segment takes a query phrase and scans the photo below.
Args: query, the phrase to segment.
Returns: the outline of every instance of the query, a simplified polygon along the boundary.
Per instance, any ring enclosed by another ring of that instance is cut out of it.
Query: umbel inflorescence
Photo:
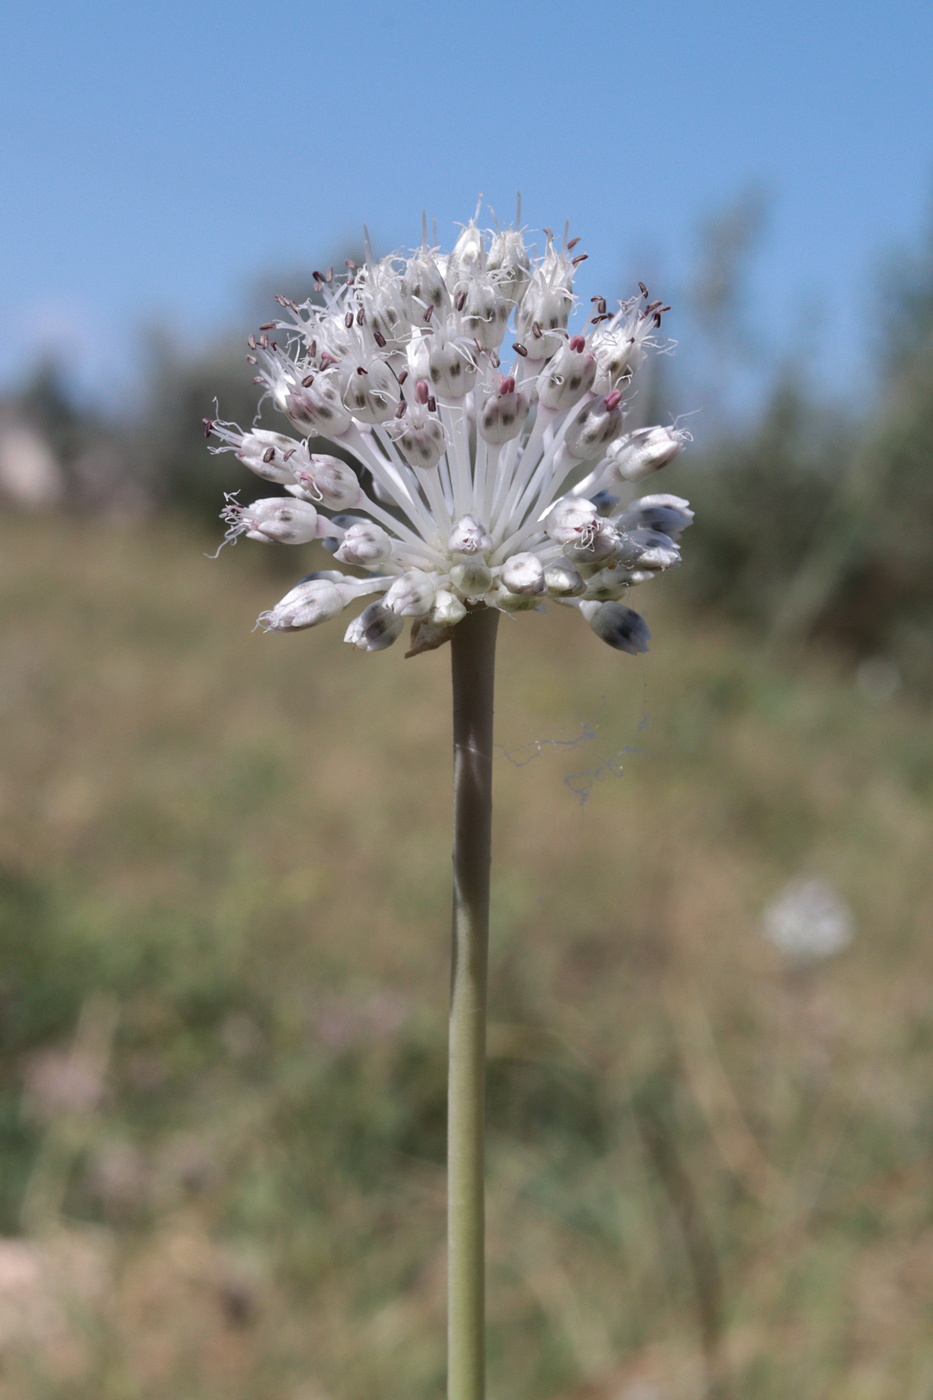
[[[348,263],[345,277],[316,273],[313,295],[301,305],[279,296],[284,315],[248,341],[263,394],[288,419],[293,435],[209,419],[205,428],[260,477],[287,492],[247,503],[227,497],[227,537],[302,545],[316,539],[355,574],[330,569],[308,575],[259,620],[270,631],[296,631],[332,618],[358,600],[377,595],[350,623],[344,640],[367,652],[388,647],[412,619],[410,655],[440,646],[469,609],[486,606],[511,613],[537,608],[546,598],[577,608],[604,642],[629,653],[645,651],[650,634],[641,616],[622,602],[629,590],[679,562],[678,535],[694,518],[685,500],[660,493],[626,501],[624,489],[669,463],[689,436],[677,427],[645,427],[625,432],[626,395],[636,370],[656,341],[664,306],[645,290],[610,313],[603,298],[593,298],[587,323],[572,332],[576,238],[559,246],[548,229],[542,254],[529,249],[518,227],[483,232],[474,216],[447,255],[424,239],[413,254],[374,260],[367,241],[364,265]],[[311,450],[327,439],[342,455]]]

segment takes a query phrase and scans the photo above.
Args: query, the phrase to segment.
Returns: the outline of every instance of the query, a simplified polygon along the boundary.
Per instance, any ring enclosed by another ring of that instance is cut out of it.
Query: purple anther
[[[516,381],[514,376],[501,376],[499,387],[499,394],[502,396],[513,394],[516,388]]]
[[[618,389],[613,389],[604,397],[604,403],[606,410],[610,412],[616,408],[621,401],[622,395]]]
[[[415,399],[418,404],[427,405],[431,396],[430,390],[430,386],[426,380],[418,380],[415,386]]]
[[[575,335],[568,341],[568,348],[577,353],[583,352],[586,348],[586,339],[581,335]]]

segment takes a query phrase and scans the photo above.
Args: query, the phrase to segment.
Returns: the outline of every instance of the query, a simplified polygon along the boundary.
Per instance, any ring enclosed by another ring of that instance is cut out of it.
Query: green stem
[[[452,653],[454,770],[453,922],[448,1099],[448,1400],[485,1400],[485,1317],[484,1173],[486,1011],[491,843],[494,662],[498,612],[484,607],[468,614],[453,630]]]

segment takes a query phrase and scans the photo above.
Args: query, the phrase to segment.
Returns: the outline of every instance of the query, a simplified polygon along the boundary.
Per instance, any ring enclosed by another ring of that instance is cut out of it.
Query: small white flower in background
[[[762,919],[763,932],[771,943],[789,958],[799,962],[817,961],[840,953],[851,944],[854,934],[854,922],[850,911],[830,882],[820,877],[794,879],[788,882],[779,895],[765,910]]]
[[[345,640],[363,651],[383,650],[412,622],[412,655],[441,645],[470,608],[485,606],[512,613],[537,608],[547,598],[579,610],[597,635],[617,650],[645,651],[650,636],[642,617],[620,601],[632,588],[680,562],[679,535],[694,519],[687,502],[669,494],[622,500],[631,485],[677,457],[689,435],[676,427],[624,428],[627,390],[668,309],[646,291],[609,313],[604,299],[594,298],[584,325],[572,333],[576,239],[558,244],[546,229],[543,254],[529,249],[519,228],[484,232],[473,217],[448,255],[427,242],[410,255],[374,260],[368,244],[364,266],[348,264],[346,277],[315,273],[314,295],[301,305],[278,297],[286,317],[264,326],[248,343],[263,395],[290,421],[294,435],[208,419],[205,428],[265,482],[280,485],[287,494],[243,503],[229,496],[223,513],[229,542],[240,536],[274,545],[320,541],[338,562],[364,572],[364,577],[330,570],[307,576],[259,620],[270,631],[298,631],[333,617],[357,599],[379,594],[348,627]],[[351,460],[309,451],[310,437],[327,439]]]

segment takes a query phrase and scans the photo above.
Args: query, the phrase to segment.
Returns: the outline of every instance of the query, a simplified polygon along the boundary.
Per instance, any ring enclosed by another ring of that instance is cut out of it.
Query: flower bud
[[[544,527],[549,537],[560,545],[566,545],[575,541],[582,527],[591,527],[597,518],[597,508],[590,500],[568,496],[557,501],[544,521]]]
[[[628,569],[621,567],[615,562],[593,574],[585,581],[585,600],[612,601],[619,599],[636,580]]]
[[[352,524],[346,531],[338,549],[334,552],[334,557],[341,562],[360,567],[369,567],[381,563],[392,555],[393,541],[387,532],[377,523],[363,520]]]
[[[434,582],[430,575],[418,569],[410,569],[393,582],[385,596],[385,607],[400,617],[418,617],[429,613],[434,602],[436,590]]]
[[[503,586],[512,593],[519,594],[540,595],[546,588],[544,565],[538,555],[531,552],[522,552],[514,555],[507,559],[501,569],[500,580]]]
[[[546,567],[544,576],[547,592],[555,597],[571,597],[580,595],[585,591],[586,585],[578,571],[568,560],[558,560]]]
[[[493,573],[481,558],[473,561],[456,565],[450,569],[451,584],[466,597],[480,597],[488,591],[493,582]]]
[[[601,639],[614,648],[634,655],[648,651],[650,633],[642,617],[632,609],[618,602],[607,602],[597,605],[584,603],[581,607],[588,619],[590,627]]]
[[[540,595],[527,593],[514,593],[499,580],[494,590],[486,599],[487,603],[504,612],[512,613],[536,609],[540,604]]]
[[[577,461],[588,460],[602,455],[606,446],[621,432],[623,416],[620,404],[621,396],[616,390],[586,406],[572,422],[565,433],[563,445],[564,452]]]
[[[394,643],[403,630],[404,624],[401,617],[390,611],[379,601],[369,604],[364,612],[351,622],[344,636],[344,641],[362,651],[369,652],[381,651]]]
[[[462,601],[449,591],[445,589],[439,589],[436,594],[430,615],[431,622],[440,627],[447,627],[455,625],[466,615],[466,608]]]
[[[674,541],[665,534],[653,530],[640,528],[621,536],[622,546],[618,557],[620,562],[627,567],[650,572],[659,572],[679,564],[681,559],[679,548]]]
[[[643,529],[658,531],[676,541],[681,532],[693,522],[694,514],[686,500],[673,495],[659,494],[641,498],[632,502],[617,520],[620,529],[628,531]]]
[[[309,497],[331,509],[342,510],[359,505],[363,495],[357,476],[347,463],[336,457],[325,454],[312,454],[304,467],[295,468],[296,494],[300,491],[303,496]]]
[[[501,381],[498,392],[488,396],[481,410],[479,428],[480,435],[487,443],[501,445],[518,436],[522,430],[529,408],[527,396],[516,388],[514,379],[507,377]]]
[[[681,452],[688,438],[687,432],[678,429],[656,426],[637,430],[614,442],[607,451],[616,475],[623,480],[636,481],[667,465]]]
[[[589,391],[594,381],[596,372],[596,362],[593,356],[581,348],[570,348],[583,337],[575,337],[571,343],[563,343],[538,376],[537,389],[539,402],[546,408],[559,413],[569,409]]]
[[[338,614],[345,605],[345,597],[339,586],[325,578],[312,578],[301,583],[294,588],[271,610],[260,615],[259,622],[268,630],[283,631],[294,631],[312,627]]]

